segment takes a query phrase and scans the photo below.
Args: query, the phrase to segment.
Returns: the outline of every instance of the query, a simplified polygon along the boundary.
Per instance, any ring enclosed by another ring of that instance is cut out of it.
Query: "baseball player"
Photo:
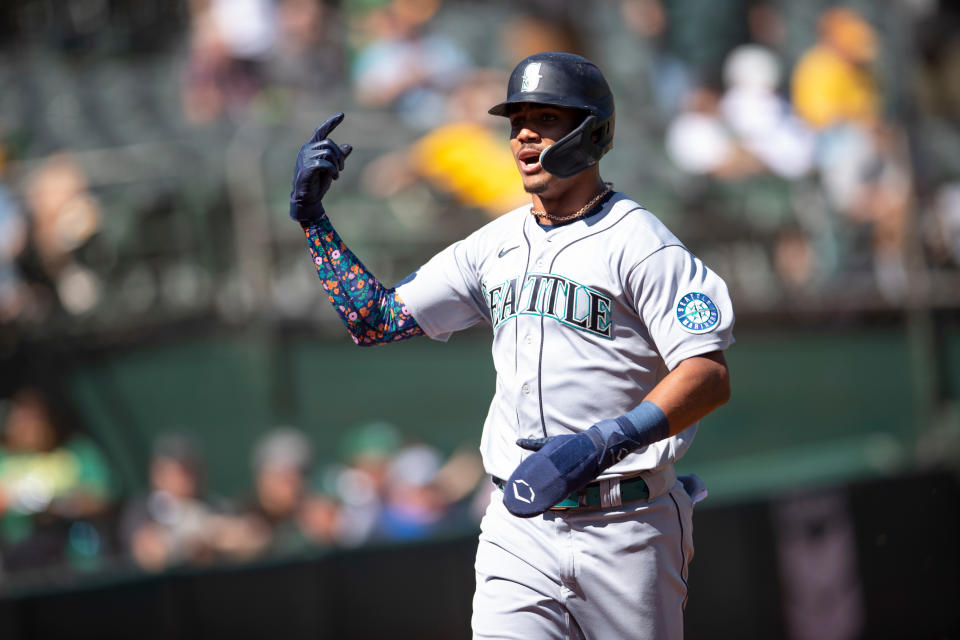
[[[483,322],[491,326],[496,385],[480,444],[484,465],[496,485],[482,523],[477,555],[472,625],[474,638],[681,638],[692,542],[692,508],[703,487],[694,476],[678,480],[673,464],[691,445],[699,419],[729,399],[729,377],[722,351],[732,344],[733,311],[725,283],[695,256],[650,212],[600,179],[598,161],[613,144],[615,113],[611,91],[598,68],[582,56],[549,51],[523,59],[510,76],[506,100],[489,111],[511,121],[509,145],[531,204],[508,212],[442,251],[393,289],[381,285],[343,243],[325,214],[320,200],[343,167],[352,147],[334,143],[328,135],[343,119],[342,112],[322,124],[299,153],[289,211],[305,230],[318,273],[330,300],[358,345],[373,345],[423,335],[445,342],[453,332]]]

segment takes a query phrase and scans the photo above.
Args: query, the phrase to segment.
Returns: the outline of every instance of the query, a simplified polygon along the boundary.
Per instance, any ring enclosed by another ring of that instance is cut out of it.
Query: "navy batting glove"
[[[592,429],[573,435],[561,435],[530,440],[518,440],[516,444],[536,452],[519,464],[504,487],[504,505],[514,516],[531,517],[541,514],[587,484],[599,474],[602,444],[594,441]]]
[[[345,158],[353,151],[349,144],[338,145],[327,136],[344,120],[344,113],[341,112],[324,121],[316,130],[310,139],[300,150],[297,159],[290,200],[290,218],[303,222],[310,222],[323,216],[325,212],[321,201],[333,181],[337,179],[344,166]]]
[[[504,505],[514,516],[531,517],[541,514],[571,494],[580,490],[603,471],[619,462],[631,452],[669,436],[669,424],[663,412],[652,402],[645,402],[629,412],[614,419],[602,420],[581,433],[542,438],[517,440],[518,446],[535,452],[519,464],[504,487]]]

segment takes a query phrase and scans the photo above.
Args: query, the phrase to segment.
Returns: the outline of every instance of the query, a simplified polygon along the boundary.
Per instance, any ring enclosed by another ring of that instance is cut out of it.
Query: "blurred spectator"
[[[335,546],[340,544],[344,525],[344,516],[340,501],[333,491],[327,488],[321,476],[320,482],[312,484],[303,497],[298,516],[298,524],[305,539],[314,546],[319,547]]]
[[[301,89],[310,93],[312,99],[329,100],[332,92],[341,93],[344,84],[345,46],[341,17],[338,10],[324,0],[279,0],[276,9],[276,20],[278,33],[274,50],[268,62],[270,80],[280,86]]]
[[[83,315],[93,310],[100,303],[103,292],[102,280],[86,263],[92,253],[94,258],[101,247],[97,246],[102,219],[99,203],[90,192],[87,177],[76,159],[67,151],[46,157],[27,178],[26,191],[26,203],[31,217],[30,244],[21,262],[27,278],[34,284],[34,295],[42,295],[41,285],[49,286],[64,309],[71,315]]]
[[[401,435],[394,425],[379,420],[355,426],[346,433],[340,446],[340,458],[346,462],[346,466],[336,471],[334,481],[337,494],[343,504],[343,527],[341,533],[341,542],[348,546],[356,546],[365,543],[374,535],[383,508],[387,487],[391,458],[401,446]]]
[[[817,275],[813,259],[813,246],[804,225],[811,216],[810,212],[798,217],[790,200],[790,186],[772,178],[794,181],[807,177],[812,169],[816,144],[816,135],[793,111],[791,105],[778,91],[781,80],[781,62],[770,49],[754,44],[746,44],[735,48],[726,58],[723,71],[726,88],[719,104],[723,122],[741,147],[762,163],[764,171],[757,176],[767,179],[746,187],[764,195],[764,201],[746,210],[749,223],[757,231],[767,234],[772,251],[772,265],[782,285],[791,291],[807,289]]]
[[[782,283],[789,292],[808,289],[818,275],[818,265],[816,264],[814,247],[807,235],[795,225],[787,225],[777,236],[774,247],[774,266]]]
[[[932,262],[940,266],[960,266],[960,181],[954,181],[940,186],[936,191],[926,222],[925,232],[927,244],[930,247]]]
[[[125,547],[137,566],[148,571],[158,571],[177,566],[203,564],[225,559],[236,560],[249,559],[259,552],[264,544],[264,537],[255,523],[230,515],[223,504],[216,504],[206,495],[203,456],[193,440],[181,434],[166,434],[154,443],[149,469],[149,491],[128,501],[121,519],[120,532]]]
[[[815,128],[824,129],[840,123],[853,122],[868,127],[874,125],[880,114],[881,102],[877,87],[869,66],[875,59],[877,51],[876,36],[872,27],[852,8],[839,7],[826,10],[819,19],[819,40],[799,60],[794,70],[791,82],[792,101],[799,115]]]
[[[199,124],[213,122],[225,115],[237,117],[244,115],[249,104],[260,90],[264,81],[264,62],[272,51],[276,40],[276,23],[274,3],[270,0],[191,0],[189,4],[190,12],[190,48],[182,97],[184,112],[189,121]]]
[[[854,125],[836,128],[821,141],[819,167],[823,185],[830,204],[843,218],[840,233],[846,233],[847,268],[872,270],[881,293],[888,299],[895,301],[902,298],[907,288],[906,247],[912,192],[912,178],[907,167],[905,143],[902,132],[891,124],[877,122],[871,129]]]
[[[192,441],[183,436],[170,434],[159,439],[154,445],[149,468],[149,490],[146,495],[132,499],[127,505],[121,521],[121,535],[127,549],[136,563],[143,569],[154,571],[182,564],[211,561],[214,547],[209,541],[212,510],[203,497],[203,462],[200,453]]]
[[[781,64],[772,51],[758,45],[741,45],[729,53],[724,64],[724,78],[726,86],[719,108],[725,122],[745,149],[761,160],[767,169],[786,179],[802,178],[811,168],[815,146],[815,136],[792,111],[789,102],[778,93],[781,76]]]
[[[439,34],[430,32],[427,24],[441,4],[440,0],[393,0],[388,3],[365,11],[359,16],[363,41],[353,63],[352,82],[358,103],[368,107],[393,109],[409,127],[421,130],[429,128],[445,118],[447,94],[473,66],[468,54],[454,41]]]
[[[472,494],[485,477],[479,455],[474,446],[458,451],[445,460],[438,449],[426,443],[412,443],[399,448],[390,456],[383,488],[383,501],[371,539],[395,541],[423,539],[475,525],[476,519],[473,511]]]
[[[484,471],[479,451],[475,445],[464,445],[451,454],[434,476],[433,483],[436,489],[447,505],[445,517],[447,527],[475,526],[482,516],[483,509],[478,510],[478,499],[488,501],[492,484],[489,477]]]
[[[10,322],[20,316],[24,308],[26,292],[17,264],[17,260],[27,244],[27,224],[19,207],[3,180],[6,158],[1,137],[0,139],[0,325]]]
[[[435,448],[425,444],[407,445],[396,453],[390,462],[385,490],[385,503],[378,524],[376,537],[390,540],[405,540],[426,538],[435,532],[445,516],[448,503],[435,481],[441,466],[441,456]]]
[[[64,405],[37,388],[25,387],[13,394],[0,437],[0,544],[4,568],[9,571],[64,565],[81,569],[95,567],[109,549],[109,534],[103,529],[114,495],[110,468],[99,448],[90,438],[74,431]]]
[[[254,477],[254,494],[252,502],[245,507],[244,516],[253,522],[265,536],[261,544],[261,552],[271,554],[303,550],[311,541],[302,529],[301,518],[307,494],[309,476],[312,464],[312,448],[304,433],[291,427],[278,427],[265,434],[255,445],[252,458]],[[316,518],[318,513],[311,510],[310,515]]]
[[[376,197],[387,199],[423,180],[438,192],[452,195],[460,205],[480,209],[490,218],[521,205],[527,197],[519,181],[514,158],[502,142],[506,133],[497,127],[500,123],[486,113],[489,106],[501,100],[506,79],[500,72],[492,70],[478,70],[465,77],[450,96],[447,121],[439,124],[408,148],[392,152],[375,160],[366,167],[363,179],[366,189]],[[419,220],[404,220],[409,224],[417,224]]]
[[[24,291],[16,260],[26,245],[26,225],[17,206],[3,184],[0,182],[0,324],[8,323],[20,315],[23,304]]]
[[[668,156],[681,169],[693,175],[708,175],[721,179],[741,179],[765,171],[762,162],[736,139],[722,117],[720,110],[721,95],[717,88],[703,84],[692,91],[688,97],[685,109],[672,120],[667,129],[665,143]]]

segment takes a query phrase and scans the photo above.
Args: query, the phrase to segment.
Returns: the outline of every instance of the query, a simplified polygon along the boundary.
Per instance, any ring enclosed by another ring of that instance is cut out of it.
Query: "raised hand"
[[[325,214],[321,201],[333,181],[337,179],[344,166],[345,159],[352,152],[352,146],[348,144],[338,145],[327,136],[344,120],[344,113],[341,112],[324,121],[316,130],[308,142],[301,147],[297,159],[290,200],[290,217],[300,221],[308,221],[316,219]]]

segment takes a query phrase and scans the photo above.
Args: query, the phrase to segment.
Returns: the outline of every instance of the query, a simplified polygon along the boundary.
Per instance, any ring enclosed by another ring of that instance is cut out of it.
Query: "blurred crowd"
[[[476,451],[456,451],[447,457],[430,444],[410,441],[390,422],[371,422],[355,425],[334,445],[337,460],[318,463],[309,437],[300,429],[284,426],[267,429],[253,446],[249,462],[249,492],[235,496],[217,496],[207,487],[205,455],[194,434],[172,431],[154,439],[141,491],[123,487],[111,461],[97,441],[77,431],[63,401],[36,387],[23,387],[4,404],[0,434],[0,585],[49,579],[54,575],[89,574],[135,568],[149,573],[184,566],[209,566],[371,544],[399,543],[461,533],[476,527],[492,485],[486,479]]]
[[[960,12],[948,1],[783,3],[775,0],[609,0],[584,6],[565,0],[478,4],[451,0],[186,0],[182,3],[145,2],[138,14],[100,3],[89,11],[41,16],[32,3],[14,4],[3,14],[11,25],[34,27],[13,36],[0,70],[23,86],[0,101],[0,325],[46,334],[85,328],[92,331],[212,314],[232,321],[259,312],[299,321],[314,319],[321,298],[296,251],[296,230],[281,229],[292,154],[315,124],[335,109],[349,112],[343,131],[357,149],[348,172],[329,197],[332,210],[344,209],[344,230],[376,250],[372,265],[384,279],[399,278],[438,248],[524,200],[505,141],[504,125],[485,111],[501,98],[508,71],[517,60],[537,50],[562,49],[586,54],[606,71],[618,99],[617,143],[604,168],[604,176],[667,220],[694,250],[708,257],[731,283],[743,312],[800,306],[898,307],[918,296],[956,305],[955,278],[960,260],[960,97],[956,94]]]
[[[910,284],[908,260],[920,257],[907,232],[914,195],[904,128],[887,117],[879,81],[872,68],[878,61],[878,34],[865,18],[849,7],[833,7],[819,14],[816,42],[802,53],[786,79],[782,61],[768,45],[755,42],[739,45],[724,57],[721,85],[694,83],[681,112],[669,125],[666,141],[668,157],[688,173],[709,175],[721,182],[740,183],[759,177],[778,177],[790,188],[797,184],[815,187],[815,196],[793,206],[757,206],[755,225],[768,227],[772,266],[781,284],[790,290],[802,290],[844,273],[871,273],[881,296],[891,302],[904,301]],[[808,177],[816,183],[804,184]]]

